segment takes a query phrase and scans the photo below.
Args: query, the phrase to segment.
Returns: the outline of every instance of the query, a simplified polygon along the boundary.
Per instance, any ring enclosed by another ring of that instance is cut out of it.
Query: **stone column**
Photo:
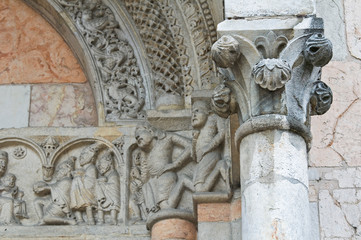
[[[151,232],[151,239],[154,240],[178,239],[191,240],[196,240],[197,238],[197,231],[194,223],[191,222],[186,220],[174,218],[175,219],[167,219],[160,221],[159,221],[153,225]]]
[[[307,156],[311,141],[310,124],[310,115],[323,114],[329,109],[332,102],[332,93],[329,87],[320,81],[321,67],[327,64],[332,57],[332,45],[323,35],[323,23],[321,19],[310,16],[314,11],[313,0],[296,1],[282,0],[270,0],[253,1],[239,0],[225,2],[227,20],[218,25],[219,40],[212,47],[213,58],[226,82],[220,87],[216,88],[213,97],[215,103],[230,113],[237,112],[239,117],[240,125],[236,133],[236,138],[240,151],[242,210],[242,240],[277,239],[310,239],[310,221],[308,195]],[[226,97],[224,92],[230,92]]]

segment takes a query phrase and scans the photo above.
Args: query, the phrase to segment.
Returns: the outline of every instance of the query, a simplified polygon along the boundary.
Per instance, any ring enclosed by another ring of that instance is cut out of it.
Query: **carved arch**
[[[125,119],[142,119],[146,117],[145,109],[167,109],[167,105],[178,106],[170,108],[190,108],[190,97],[193,90],[210,89],[216,86],[220,82],[215,73],[215,68],[210,55],[211,46],[216,39],[216,30],[208,1],[202,0],[166,0],[156,1],[146,0],[142,1],[78,0],[23,0],[30,6],[37,11],[58,31],[68,44],[79,61],[92,88],[97,108],[99,126],[109,125],[109,122],[118,122]],[[152,41],[146,41],[150,37]]]
[[[93,94],[95,99],[98,116],[98,123],[100,127],[108,124],[105,122],[115,122],[128,117],[109,117],[106,107],[107,105],[107,91],[110,91],[105,86],[106,79],[99,63],[99,58],[108,58],[104,62],[108,60],[107,64],[114,69],[114,64],[121,64],[122,59],[121,53],[110,49],[107,56],[101,53],[97,54],[84,36],[84,31],[81,30],[75,21],[64,8],[60,3],[75,2],[73,1],[65,1],[59,0],[55,1],[49,0],[24,0],[24,2],[41,14],[59,33],[63,37],[78,60],[92,88]],[[144,91],[140,105],[138,109],[140,113],[144,104],[147,109],[153,108],[153,102],[152,83],[150,77],[149,63],[147,58],[145,57],[143,44],[138,39],[137,33],[129,22],[129,18],[124,10],[119,7],[109,3],[104,7],[108,7],[112,12],[119,26],[119,30],[124,33],[125,39],[118,39],[121,44],[129,44],[128,49],[135,55],[132,59],[133,67],[138,67],[140,72],[137,80],[141,80],[140,85],[147,85],[143,87]],[[129,118],[141,118],[144,116],[133,116]],[[134,89],[127,89],[128,92]],[[112,6],[117,10],[111,9]]]

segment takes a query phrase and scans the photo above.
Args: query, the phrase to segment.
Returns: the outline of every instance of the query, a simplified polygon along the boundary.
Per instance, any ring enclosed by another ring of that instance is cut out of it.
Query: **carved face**
[[[104,160],[100,160],[98,164],[97,163],[97,168],[100,174],[103,175],[109,171],[110,169],[111,162]]]
[[[0,159],[0,176],[4,174],[6,172],[7,164],[7,160],[5,159]]]
[[[199,106],[195,105],[192,112],[192,127],[196,129],[203,127],[207,120],[207,111],[203,108]]]
[[[153,136],[150,131],[149,131],[145,129],[141,129],[137,131],[136,130],[135,137],[138,145],[141,149],[145,149],[150,146],[151,143],[153,139]]]
[[[46,181],[51,180],[51,178],[54,172],[54,169],[52,165],[43,165],[42,168],[43,175],[43,179]]]
[[[6,175],[8,176],[4,177],[2,181],[4,185],[11,188],[15,187],[16,177],[13,175]]]
[[[134,167],[134,169],[133,167],[130,173],[132,179],[140,179],[140,173],[138,169],[139,168]]]

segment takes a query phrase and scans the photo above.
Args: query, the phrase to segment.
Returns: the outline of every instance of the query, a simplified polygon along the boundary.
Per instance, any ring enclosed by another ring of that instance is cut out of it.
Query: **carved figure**
[[[98,204],[98,224],[104,224],[104,212],[110,212],[111,216],[111,224],[116,226],[117,222],[117,216],[120,209],[120,181],[118,172],[114,169],[114,165],[113,152],[107,152],[103,157],[98,160],[96,166],[101,176],[97,179],[96,188],[95,187]]]
[[[27,218],[26,205],[22,199],[23,195],[23,192],[19,191],[16,185],[16,176],[10,173],[6,174],[5,173],[7,169],[8,157],[8,153],[4,151],[0,151],[0,225],[21,224],[17,219],[23,218]]]
[[[71,174],[74,169],[74,163],[76,159],[75,157],[70,157],[69,159],[59,164],[57,167],[55,175],[55,182],[51,183],[39,182],[34,185],[33,189],[36,194],[47,194],[47,196],[43,197],[36,198],[34,201],[34,207],[37,214],[39,218],[39,225],[43,225],[48,224],[53,225],[60,224],[71,225],[75,225],[76,222],[72,216],[70,208],[70,192],[72,181]]]
[[[196,101],[193,106],[192,117],[192,125],[195,130],[193,137],[193,155],[197,163],[192,179],[186,176],[182,176],[173,190],[170,198],[167,203],[172,207],[176,207],[181,197],[182,191],[186,188],[193,192],[209,192],[215,186],[220,174],[226,183],[228,193],[230,191],[229,174],[229,167],[226,161],[222,159],[222,149],[225,139],[225,120],[210,111],[210,106],[204,101]]]
[[[195,157],[197,164],[194,174],[193,183],[197,192],[207,192],[212,189],[220,173],[226,184],[229,188],[229,167],[226,160],[222,160],[222,149],[225,139],[225,120],[210,111],[210,106],[204,101],[196,101],[193,106],[192,117],[192,126],[196,131],[194,135],[195,147]]]
[[[7,169],[8,157],[8,153],[4,151],[1,151],[0,149],[0,181],[1,179],[1,178],[5,173]]]
[[[332,45],[331,41],[325,38],[323,34],[319,33],[315,33],[306,41],[304,49],[304,55],[307,61],[311,63],[313,65],[318,67],[322,67],[326,65],[331,59],[333,54],[332,49]]]
[[[142,178],[142,173],[146,172],[146,165],[144,160],[142,157],[142,153],[139,149],[135,149],[132,154],[132,158],[134,165],[130,172],[130,200],[129,204],[133,211],[135,216],[135,221],[141,220],[145,220],[148,215],[146,209],[144,196],[142,190],[143,183],[147,181],[145,173]]]
[[[2,177],[1,181],[0,192],[0,204],[1,208],[0,223],[5,225],[12,224],[21,224],[17,219],[28,218],[26,210],[26,203],[22,199],[24,193],[18,190],[18,188],[16,185],[16,176],[10,173],[8,173]]]
[[[87,224],[91,225],[95,225],[92,209],[97,207],[97,202],[95,194],[95,187],[97,175],[97,170],[94,164],[98,153],[102,145],[95,143],[85,148],[84,148],[80,155],[79,159],[80,169],[76,169],[73,173],[74,178],[72,183],[70,196],[71,198],[71,208],[74,212],[78,224],[83,224],[84,220],[82,215],[82,211],[86,210],[87,220]]]
[[[135,137],[138,145],[141,150],[144,151],[146,162],[146,172],[148,179],[144,184],[142,188],[148,212],[156,212],[161,209],[170,208],[167,201],[177,179],[177,175],[175,171],[180,168],[190,159],[191,153],[191,141],[179,135],[165,133],[153,128],[147,124],[137,126],[135,133]],[[173,160],[173,151],[176,146],[180,147],[183,151],[179,154],[177,158]]]

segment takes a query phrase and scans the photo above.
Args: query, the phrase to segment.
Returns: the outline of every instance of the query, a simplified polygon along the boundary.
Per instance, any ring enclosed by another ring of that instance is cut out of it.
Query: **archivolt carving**
[[[101,1],[97,0],[93,1],[66,1],[60,0],[59,2],[73,19],[81,33],[82,33],[97,63],[102,75],[102,85],[105,102],[106,119],[109,121],[115,121],[124,118],[138,118],[143,116],[142,111],[145,101],[145,91],[137,62],[132,48],[124,36],[124,32],[120,28],[118,23],[112,10]]]
[[[211,60],[210,52],[212,45],[217,39],[217,35],[215,25],[210,10],[209,6],[206,0],[177,0],[181,7],[182,11],[186,18],[186,21],[188,24],[195,49],[199,68],[199,77],[200,83],[199,88],[206,89],[210,88],[214,80],[214,75],[212,59]],[[204,30],[205,29],[209,30],[206,34]]]

